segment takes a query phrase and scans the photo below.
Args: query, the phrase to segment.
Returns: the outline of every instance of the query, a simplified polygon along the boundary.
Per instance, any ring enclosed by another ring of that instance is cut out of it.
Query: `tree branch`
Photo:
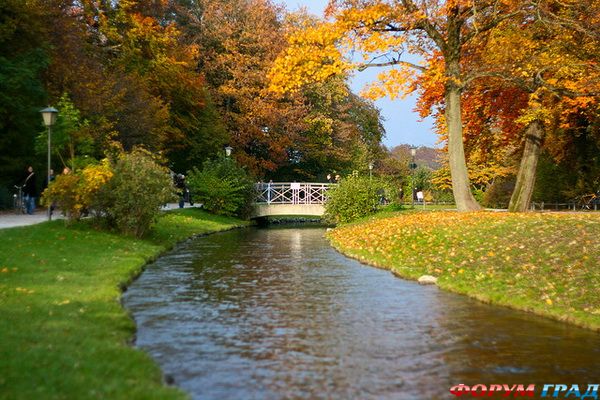
[[[401,60],[395,59],[389,60],[391,61],[381,63],[367,62],[369,63],[360,64],[357,71],[363,71],[368,68],[375,67],[381,67],[399,65],[403,65],[423,72],[427,71],[427,68],[413,63]]]
[[[442,34],[438,31],[432,22],[428,19],[420,19],[414,26],[415,29],[420,29],[426,32],[430,39],[439,47],[441,51],[445,53],[447,49],[447,44],[446,40]],[[413,14],[415,14],[420,10],[415,4],[413,0],[402,0],[402,3],[406,10]]]

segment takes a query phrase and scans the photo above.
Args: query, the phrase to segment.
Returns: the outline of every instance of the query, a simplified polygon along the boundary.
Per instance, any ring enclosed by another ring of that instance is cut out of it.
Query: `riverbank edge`
[[[137,326],[132,314],[123,304],[123,295],[129,287],[146,270],[148,265],[186,241],[201,237],[251,226],[253,222],[240,220],[235,218],[214,216],[203,211],[182,211],[176,210],[164,213],[161,218],[171,215],[174,219],[162,221],[161,232],[156,232],[143,240],[149,244],[143,250],[139,250],[134,256],[139,259],[134,262],[128,262],[124,260],[112,267],[113,272],[120,275],[110,286],[119,294],[113,300],[115,305],[120,309],[121,317],[129,322],[133,327],[127,334],[116,341],[111,341],[107,350],[113,351],[117,348],[130,349],[137,353],[144,355],[144,359],[133,361],[133,367],[141,372],[151,370],[160,376],[160,380],[153,382],[159,387],[175,391],[171,395],[163,397],[164,393],[160,394],[154,393],[151,398],[178,398],[177,393],[184,398],[190,398],[186,392],[168,380],[160,366],[147,352],[134,346],[137,335]],[[30,226],[3,229],[1,233],[10,235],[11,231],[30,234],[34,231],[58,226],[56,220]],[[113,329],[107,327],[111,335],[114,334],[116,339],[124,332],[122,322],[117,322]],[[62,398],[72,392],[63,392],[70,386],[63,387],[61,383],[62,389],[52,394],[46,393],[49,398]],[[17,362],[19,355],[15,353],[16,358],[6,357],[4,367],[12,368]],[[86,383],[85,376],[81,376],[83,383],[91,393],[97,393],[93,381]],[[125,384],[124,378],[106,382],[110,386],[120,386],[120,380]],[[53,371],[48,378],[52,380],[56,378],[60,379],[61,373]],[[121,391],[117,398],[130,398],[126,391]],[[10,384],[10,380],[0,378],[0,390],[4,384]],[[96,230],[90,226],[77,229],[83,232]],[[134,238],[115,234],[115,236],[128,240],[134,241],[139,240]],[[25,393],[14,392],[13,386],[13,393],[19,398],[27,398]],[[18,272],[22,269],[19,264],[15,262],[13,270]],[[3,353],[0,347],[0,354],[9,355],[16,350],[3,349],[9,353]],[[10,272],[10,268],[2,267],[0,273]],[[72,230],[66,227],[58,227],[63,232]],[[91,245],[84,245],[80,248],[85,251]],[[45,397],[38,387],[36,392]],[[91,286],[87,289],[92,290],[96,288]],[[189,226],[181,226],[189,222]],[[75,336],[75,340],[79,340],[79,336]],[[57,305],[70,304],[66,302]],[[74,347],[73,355],[77,353]],[[102,234],[107,232],[97,231]],[[50,343],[48,348],[53,348]],[[126,383],[123,388],[130,384]],[[19,291],[20,287],[15,288]]]
[[[223,229],[219,229],[206,232],[192,234],[184,238],[180,239],[179,238],[175,241],[164,246],[165,247],[155,254],[148,255],[145,261],[138,268],[134,270],[132,275],[125,280],[119,283],[118,287],[121,292],[120,302],[124,309],[129,315],[129,311],[123,306],[122,297],[123,295],[134,282],[144,273],[147,268],[147,266],[153,263],[159,258],[174,250],[178,246],[184,243],[195,239],[229,231],[250,227],[253,224],[249,223],[247,224],[243,224],[231,226]]]
[[[439,282],[435,286],[443,290],[453,293],[466,296],[483,303],[529,313],[552,320],[591,330],[600,333],[600,324],[592,324],[564,314],[554,314],[550,313],[530,307],[524,307],[508,302],[496,301],[481,293],[462,291]],[[395,277],[406,280],[417,282],[417,278],[412,277],[397,270],[393,267],[354,253],[332,239],[327,233],[326,237],[332,247],[338,252],[346,257],[353,259],[365,265],[384,270],[390,271]]]
[[[123,302],[123,296],[131,285],[146,271],[147,267],[161,257],[172,251],[178,246],[184,243],[195,239],[238,229],[246,228],[252,226],[253,222],[247,221],[239,220],[240,223],[221,229],[216,229],[204,232],[194,233],[182,238],[177,238],[173,241],[164,245],[165,246],[154,254],[147,255],[145,261],[136,268],[132,270],[132,274],[126,280],[119,282],[118,287],[120,291],[119,302],[121,307],[135,326],[135,330],[129,339],[129,346],[150,356],[146,351],[136,346],[138,328],[133,315],[125,306]],[[174,387],[181,391],[189,398],[188,394],[167,378],[161,366],[151,357],[153,363],[161,372],[163,386]],[[164,213],[172,213],[177,211],[168,211]]]

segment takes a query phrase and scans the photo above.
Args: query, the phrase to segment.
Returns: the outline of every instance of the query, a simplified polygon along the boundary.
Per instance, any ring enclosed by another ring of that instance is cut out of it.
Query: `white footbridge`
[[[327,191],[337,185],[325,183],[300,183],[296,182],[286,183],[260,183],[256,184],[256,190],[257,194],[253,206],[252,218],[258,218],[272,216],[294,215],[311,216],[322,216],[324,213],[324,205],[327,200]]]

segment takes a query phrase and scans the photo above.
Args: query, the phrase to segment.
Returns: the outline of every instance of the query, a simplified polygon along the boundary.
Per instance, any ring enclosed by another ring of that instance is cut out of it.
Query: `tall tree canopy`
[[[344,78],[325,84],[316,84],[301,93],[283,96],[269,92],[267,74],[277,56],[287,46],[286,31],[303,17],[290,15],[281,7],[268,0],[130,0],[108,1],[84,0],[8,0],[0,3],[0,134],[0,184],[10,187],[29,161],[42,168],[45,134],[38,111],[50,103],[59,108],[60,116],[55,131],[54,163],[77,167],[77,156],[86,155],[88,160],[100,158],[116,145],[128,149],[140,145],[162,156],[174,171],[184,172],[221,153],[226,144],[233,145],[236,160],[260,178],[316,179],[335,169],[341,173],[365,167],[367,161],[378,157],[383,130],[378,110],[370,103],[351,93]]]
[[[288,37],[290,45],[278,59],[271,75],[273,92],[294,91],[313,80],[325,80],[331,76],[372,67],[388,67],[379,76],[379,80],[366,89],[366,95],[374,98],[386,95],[397,97],[415,91],[420,93],[419,110],[424,116],[436,108],[440,133],[447,141],[448,161],[454,195],[459,210],[479,209],[471,194],[465,158],[464,140],[471,138],[472,159],[504,174],[510,166],[497,164],[494,160],[486,160],[486,146],[503,147],[511,137],[515,141],[525,137],[525,146],[512,203],[520,205],[515,210],[523,210],[531,195],[535,173],[535,160],[539,152],[531,142],[540,142],[540,123],[543,116],[563,113],[566,103],[571,110],[589,109],[596,89],[584,89],[577,81],[597,75],[597,2],[551,1],[528,2],[508,0],[453,0],[449,1],[371,0],[358,2],[350,0],[331,0],[326,13],[327,21],[306,23]],[[486,121],[486,130],[476,131],[471,120],[479,117]],[[522,136],[518,124],[527,128]],[[498,121],[497,125],[488,124],[490,120]]]

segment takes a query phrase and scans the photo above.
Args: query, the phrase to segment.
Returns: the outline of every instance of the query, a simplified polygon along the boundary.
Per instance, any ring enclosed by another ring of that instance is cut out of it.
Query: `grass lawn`
[[[162,216],[147,238],[141,240],[95,230],[89,224],[81,223],[67,230],[62,220],[25,227],[0,230],[0,398],[15,399],[168,399],[186,398],[185,394],[174,388],[164,386],[159,368],[146,354],[130,346],[135,332],[134,323],[120,304],[121,288],[138,275],[145,264],[179,241],[193,235],[229,229],[246,223],[230,218],[213,216],[198,210],[191,209],[172,212]]]
[[[401,277],[415,279],[426,274],[438,277],[438,284],[441,288],[468,295],[483,301],[529,311],[600,331],[600,214],[592,213],[553,214],[528,213],[520,214],[489,212],[464,213],[440,212],[402,212],[369,218],[356,223],[339,227],[328,234],[333,246],[343,253],[375,266],[388,268]]]

